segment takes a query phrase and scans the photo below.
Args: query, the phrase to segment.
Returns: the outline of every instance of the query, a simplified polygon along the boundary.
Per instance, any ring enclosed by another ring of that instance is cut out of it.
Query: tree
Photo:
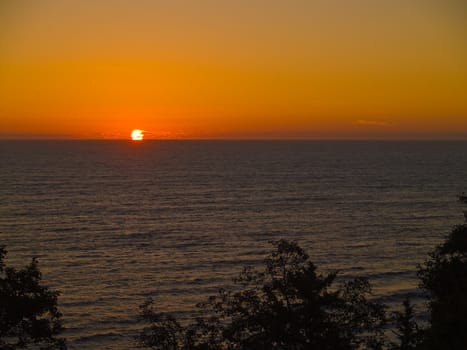
[[[416,349],[420,344],[422,333],[415,319],[414,308],[407,297],[403,302],[403,311],[397,311],[393,313],[395,328],[394,332],[397,338],[398,343],[392,343],[391,350],[412,350]]]
[[[421,281],[420,287],[429,294],[430,327],[424,331],[424,339],[421,346],[422,349],[442,349],[448,350],[467,349],[467,274],[467,224],[455,226],[443,244],[439,245],[430,255],[430,259],[423,265],[419,267],[418,275]]]
[[[62,314],[58,311],[57,304],[58,292],[41,285],[41,273],[36,259],[32,259],[31,263],[19,271],[14,268],[5,266],[4,259],[7,252],[4,246],[0,246],[0,348],[5,350],[23,348],[28,348],[29,345],[34,344],[34,348],[51,349],[63,347],[64,340],[55,337],[63,330],[60,318]]]
[[[234,282],[237,284],[230,291],[223,290],[198,306],[205,317],[199,317],[191,324],[183,326],[170,314],[155,311],[153,302],[149,301],[142,305],[140,317],[150,325],[142,330],[139,339],[139,345],[163,350],[194,349],[317,349],[327,350],[382,349],[385,342],[383,327],[385,323],[385,307],[380,303],[368,300],[371,290],[370,285],[366,279],[361,278],[353,280],[335,287],[336,273],[322,275],[317,273],[315,265],[309,260],[309,256],[294,242],[280,240],[272,243],[275,248],[266,259],[264,269],[259,271],[250,267],[245,268]]]

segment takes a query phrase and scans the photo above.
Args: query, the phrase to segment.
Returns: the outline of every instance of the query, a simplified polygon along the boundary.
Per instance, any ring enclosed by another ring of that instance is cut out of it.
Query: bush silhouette
[[[393,331],[397,338],[398,342],[392,342],[390,348],[393,350],[414,350],[419,346],[422,339],[422,333],[419,326],[415,320],[414,308],[407,297],[403,302],[403,310],[399,311],[393,312],[393,321],[395,328]]]
[[[424,332],[421,349],[441,349],[450,350],[467,349],[467,242],[467,225],[456,225],[444,243],[440,245],[430,254],[430,258],[424,265],[419,268],[418,274],[421,281],[420,287],[428,293],[429,299],[430,325]]]
[[[64,341],[55,337],[63,330],[60,319],[61,315],[57,308],[57,298],[59,293],[41,285],[41,276],[36,259],[24,268],[19,270],[5,266],[4,259],[7,252],[3,245],[0,249],[0,348],[5,350],[23,348],[27,348],[32,344],[34,349],[53,349],[64,348]]]
[[[173,315],[155,310],[153,301],[149,300],[141,306],[140,318],[150,324],[143,329],[138,339],[139,346],[165,350],[212,349],[318,349],[327,350],[382,349],[385,343],[383,327],[385,323],[385,307],[380,303],[368,299],[371,289],[367,279],[359,278],[335,287],[336,273],[322,275],[317,273],[316,268],[302,248],[295,243],[284,240],[273,242],[274,249],[266,259],[264,269],[245,268],[237,278],[233,290],[223,290],[198,306],[203,314],[190,324],[184,325],[177,321]]]

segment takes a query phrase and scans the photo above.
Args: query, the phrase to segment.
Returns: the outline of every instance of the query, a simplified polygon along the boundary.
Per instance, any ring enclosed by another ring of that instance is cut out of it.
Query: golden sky
[[[467,4],[462,0],[186,0],[0,0],[0,138],[128,138],[132,128],[147,130],[146,138],[408,138],[467,138]]]

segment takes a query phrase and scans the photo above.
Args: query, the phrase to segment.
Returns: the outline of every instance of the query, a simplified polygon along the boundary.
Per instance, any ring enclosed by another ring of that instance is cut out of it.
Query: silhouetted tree
[[[382,349],[385,342],[383,327],[385,323],[385,307],[380,303],[368,300],[371,290],[368,280],[361,278],[353,280],[336,287],[333,286],[337,273],[323,275],[316,273],[316,268],[302,248],[293,242],[280,240],[272,243],[275,248],[265,261],[265,268],[260,271],[250,267],[244,269],[236,280],[236,287],[232,291],[223,290],[198,306],[204,313],[204,317],[199,317],[191,324],[183,326],[170,314],[155,311],[153,302],[149,301],[142,305],[140,315],[143,320],[151,324],[140,333],[139,344],[154,349],[174,350],[203,349],[317,349],[327,350]]]
[[[59,293],[41,285],[41,273],[38,268],[37,260],[33,259],[31,263],[21,270],[5,266],[4,259],[7,252],[2,245],[0,251],[0,348],[5,350],[23,348],[28,348],[32,343],[36,349],[48,349],[63,348],[64,340],[55,338],[62,330],[60,319],[61,315],[57,308],[57,298]]]
[[[450,350],[467,349],[467,225],[456,225],[444,243],[438,246],[424,265],[419,268],[418,274],[421,280],[421,288],[426,291],[429,295],[430,326],[424,333],[424,339],[420,349],[437,349]]]
[[[397,338],[398,342],[396,343],[392,343],[391,350],[411,350],[415,349],[419,346],[422,339],[422,333],[415,319],[414,308],[407,297],[403,302],[403,311],[397,311],[393,313],[395,328],[394,332]]]

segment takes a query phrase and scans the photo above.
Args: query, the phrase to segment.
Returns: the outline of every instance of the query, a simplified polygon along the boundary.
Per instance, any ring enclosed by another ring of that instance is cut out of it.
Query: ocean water
[[[161,310],[185,312],[225,285],[246,265],[258,265],[270,248],[269,241],[281,238],[294,239],[305,248],[322,272],[338,270],[343,279],[359,276],[368,276],[374,287],[375,296],[390,304],[396,304],[407,294],[417,297],[415,269],[453,225],[463,222],[462,209],[454,195],[467,188],[467,142],[459,142],[205,141],[146,141],[139,143],[127,141],[0,141],[0,244],[6,244],[8,251],[7,263],[20,267],[38,256],[45,284],[61,291],[60,304],[70,349],[135,349],[132,337],[140,326],[136,321],[138,306],[149,296],[154,297]]]

